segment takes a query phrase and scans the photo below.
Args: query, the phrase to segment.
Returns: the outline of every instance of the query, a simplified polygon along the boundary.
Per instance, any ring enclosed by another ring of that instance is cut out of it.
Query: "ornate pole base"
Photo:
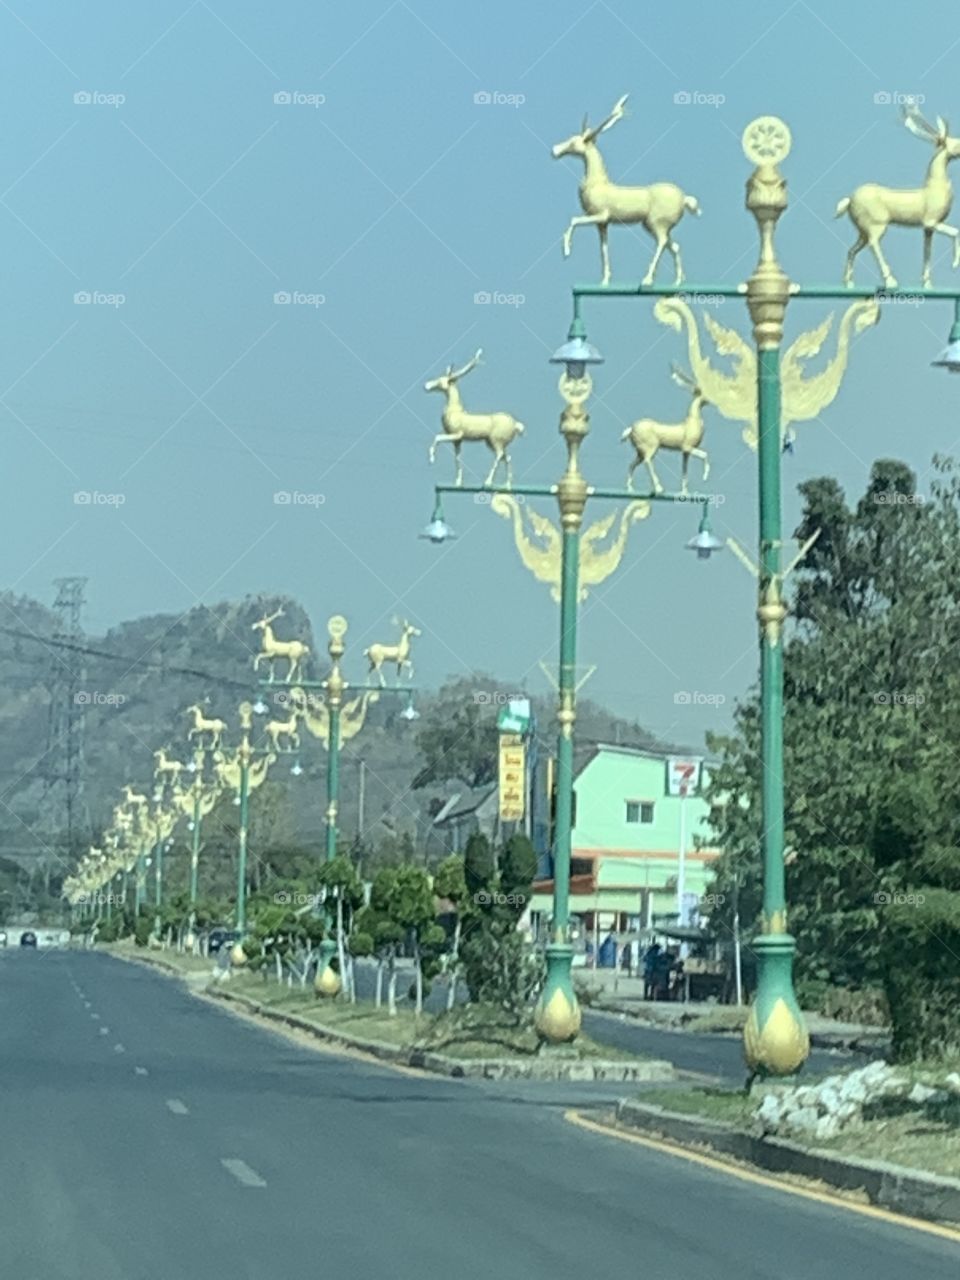
[[[241,942],[237,941],[233,946],[230,952],[230,956],[231,964],[235,967],[243,967],[246,963],[247,957]]]
[[[794,937],[785,933],[759,935],[751,944],[758,957],[758,987],[743,1033],[745,1058],[753,1076],[791,1076],[803,1065],[810,1051],[809,1036],[793,990],[792,967],[795,944]]]
[[[342,980],[340,976],[331,966],[331,961],[337,952],[337,943],[331,939],[326,939],[320,944],[319,953],[319,960],[314,985],[314,989],[317,995],[326,998],[333,998],[340,994],[342,987]]]
[[[550,943],[546,948],[547,976],[535,1015],[535,1026],[540,1039],[553,1045],[572,1042],[580,1032],[582,1014],[573,987],[571,971],[573,952],[573,947],[566,943]]]

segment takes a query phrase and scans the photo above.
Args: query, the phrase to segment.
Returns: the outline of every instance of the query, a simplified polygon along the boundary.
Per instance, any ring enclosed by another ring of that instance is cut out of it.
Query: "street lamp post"
[[[761,735],[761,790],[763,897],[761,931],[752,943],[758,958],[758,988],[744,1031],[745,1056],[752,1075],[788,1076],[796,1072],[809,1054],[809,1038],[793,987],[792,971],[796,940],[787,932],[784,856],[783,628],[788,612],[782,593],[783,581],[811,546],[812,538],[785,570],[782,564],[781,456],[793,446],[785,430],[790,422],[811,420],[835,398],[845,370],[850,333],[878,323],[881,301],[905,297],[954,301],[954,322],[946,348],[934,365],[960,373],[960,294],[956,290],[799,286],[791,281],[777,259],[774,236],[778,220],[787,207],[786,183],[778,167],[790,150],[790,133],[783,121],[764,116],[748,125],[742,138],[745,155],[756,166],[747,183],[746,206],[757,222],[761,247],[757,266],[745,285],[699,285],[607,284],[574,286],[574,317],[580,318],[582,298],[648,296],[660,299],[653,311],[657,319],[679,330],[686,326],[691,366],[708,399],[724,416],[747,424],[743,436],[758,455],[759,555],[755,564],[732,538],[727,542],[758,579],[757,615],[760,626]],[[753,328],[753,351],[733,330],[722,330],[726,353],[737,352],[740,371],[732,377],[716,372],[701,354],[695,319],[686,301],[689,297],[745,298]],[[802,361],[821,349],[831,321],[797,339],[785,353],[781,351],[786,306],[793,298],[854,300],[841,321],[836,354],[821,373],[803,377]]]
[[[243,964],[245,957],[242,946],[243,936],[246,930],[246,888],[250,792],[260,786],[265,780],[270,767],[277,759],[276,752],[254,748],[250,741],[254,709],[250,702],[244,700],[238,709],[241,733],[241,741],[230,757],[220,749],[213,750],[214,765],[221,784],[234,790],[239,808],[236,927],[240,937],[230,954],[235,964]]]
[[[631,523],[649,516],[652,502],[701,504],[703,512],[698,547],[705,558],[723,546],[710,532],[705,494],[687,492],[638,494],[630,490],[590,487],[580,470],[579,453],[590,427],[586,403],[593,388],[588,366],[603,362],[599,352],[588,342],[581,317],[576,312],[566,342],[550,360],[563,366],[558,387],[565,404],[559,427],[567,450],[567,467],[556,485],[505,486],[437,485],[434,513],[422,536],[437,544],[453,536],[443,516],[442,493],[492,494],[490,505],[495,514],[512,520],[516,547],[527,569],[548,586],[560,606],[556,796],[553,860],[553,919],[546,955],[547,974],[536,1012],[536,1028],[543,1041],[557,1045],[574,1040],[580,1031],[581,1013],[572,982],[573,949],[570,937],[570,875],[573,805],[573,764],[577,690],[577,609],[588,587],[604,581],[621,564]],[[538,516],[533,528],[538,539],[549,541],[546,550],[536,544],[523,526],[524,497],[555,497],[559,506],[560,530]],[[601,541],[609,536],[613,523],[609,517],[583,529],[584,509],[591,496],[625,503],[617,530],[609,544],[601,548]]]
[[[348,684],[340,670],[348,624],[343,615],[335,615],[328,620],[328,651],[332,666],[326,678],[319,681],[299,681],[290,691],[290,699],[309,732],[322,742],[327,751],[325,829],[325,858],[328,863],[336,857],[338,836],[340,759],[342,746],[359,732],[365,723],[368,707],[379,700],[381,693],[405,693],[408,698],[407,708],[401,714],[407,719],[417,718],[412,701],[413,687],[381,683],[357,685]],[[321,995],[336,996],[343,983],[330,964],[338,948],[338,939],[324,938],[320,946],[320,957],[316,988]],[[377,652],[380,661],[375,669],[385,660],[409,666],[409,638],[420,633],[408,623],[403,623],[401,642],[396,646],[374,645],[367,652]],[[320,698],[308,696],[307,690],[318,690],[323,694]],[[344,696],[348,689],[352,697],[345,703]]]

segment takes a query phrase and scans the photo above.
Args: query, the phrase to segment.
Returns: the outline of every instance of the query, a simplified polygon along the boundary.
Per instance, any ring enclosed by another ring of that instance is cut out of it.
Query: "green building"
[[[692,756],[669,755],[618,745],[598,745],[581,757],[575,776],[570,909],[582,942],[602,939],[611,931],[620,935],[637,933],[658,925],[695,924],[709,915],[708,891],[712,866],[720,851],[709,843],[708,808],[702,794],[708,773],[708,763]],[[554,884],[546,878],[535,883],[528,924],[534,935],[547,931]],[[679,898],[681,873],[683,878],[683,911]],[[681,870],[681,846],[685,851]]]

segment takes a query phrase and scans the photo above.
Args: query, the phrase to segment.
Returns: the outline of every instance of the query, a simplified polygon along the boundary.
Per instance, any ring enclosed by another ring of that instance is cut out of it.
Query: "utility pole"
[[[366,763],[365,759],[361,757],[359,761],[358,817],[358,827],[357,831],[358,843],[362,846],[365,824],[365,795]]]
[[[87,577],[67,577],[55,580],[56,595],[53,606],[56,618],[51,647],[48,686],[50,698],[46,760],[47,764],[44,809],[53,824],[63,823],[66,839],[65,861],[71,862],[89,831],[89,820],[84,791],[84,732],[85,710],[91,695],[86,688],[87,671],[82,655],[77,651],[83,638],[81,616]],[[49,861],[44,862],[44,882],[49,893]]]

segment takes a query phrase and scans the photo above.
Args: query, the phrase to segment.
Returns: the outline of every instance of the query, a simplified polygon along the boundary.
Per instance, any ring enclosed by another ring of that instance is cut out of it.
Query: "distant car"
[[[20,938],[20,947],[37,947],[37,937],[35,933],[31,931],[25,931]]]
[[[240,938],[238,932],[222,928],[215,928],[209,932],[207,950],[209,955],[214,955],[218,953],[225,947],[230,948]]]

